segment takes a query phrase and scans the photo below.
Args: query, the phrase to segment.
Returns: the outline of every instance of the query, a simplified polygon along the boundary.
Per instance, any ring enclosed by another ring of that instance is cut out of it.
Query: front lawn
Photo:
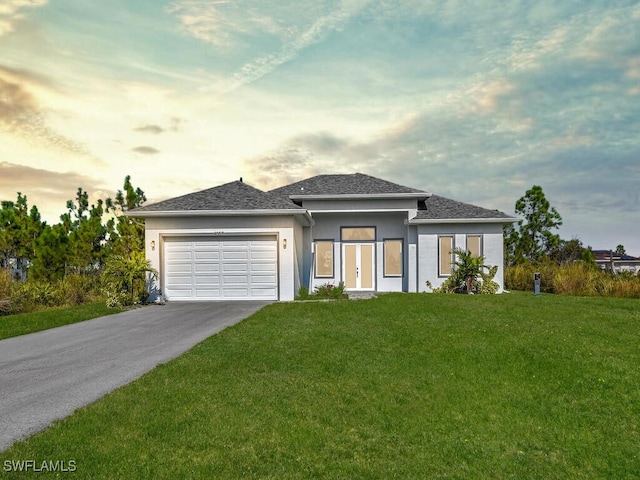
[[[0,454],[4,479],[20,475],[6,469],[8,460],[74,461],[73,478],[274,478],[353,478],[632,479],[640,470],[640,347],[640,302],[636,300],[521,294],[494,296],[394,294],[363,301],[271,304],[246,320],[201,343],[192,350],[37,435]],[[61,472],[43,473],[38,478],[53,478]]]
[[[28,313],[17,314],[5,316],[0,316],[0,340],[26,334],[57,327],[107,315],[120,312],[120,309],[110,308],[106,306],[104,301],[100,301],[69,307],[51,308],[44,310]]]

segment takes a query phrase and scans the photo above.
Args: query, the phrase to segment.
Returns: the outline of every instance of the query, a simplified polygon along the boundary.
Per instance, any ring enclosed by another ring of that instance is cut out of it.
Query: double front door
[[[343,261],[343,277],[346,289],[353,290],[373,290],[375,287],[374,282],[375,274],[374,261],[375,257],[374,252],[374,243],[343,243],[343,249],[342,253]]]

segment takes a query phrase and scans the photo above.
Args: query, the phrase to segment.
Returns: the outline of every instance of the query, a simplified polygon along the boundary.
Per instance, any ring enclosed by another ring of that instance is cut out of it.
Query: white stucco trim
[[[505,224],[512,223],[519,220],[516,218],[510,217],[508,218],[472,218],[438,219],[412,219],[408,220],[408,225],[435,224],[463,224],[461,223],[485,224],[494,223]]]
[[[357,209],[310,209],[309,212],[312,216],[314,214],[337,213],[374,213],[405,212],[409,213],[411,211],[405,208],[389,209],[363,209],[359,208]]]
[[[275,209],[258,209],[256,210],[191,210],[169,211],[153,211],[127,212],[126,215],[132,217],[148,218],[153,217],[196,217],[209,216],[214,217],[245,216],[272,216],[295,215],[303,217],[307,220],[309,226],[315,222],[307,210]]]
[[[250,235],[262,235],[275,236],[278,248],[278,300],[283,301],[294,300],[296,280],[295,262],[296,248],[294,227],[267,227],[225,228],[220,228],[169,228],[147,229],[145,233],[146,257],[150,260],[152,267],[160,273],[159,277],[150,281],[153,290],[161,292],[164,287],[163,281],[164,277],[164,239],[168,237],[199,237],[208,236],[212,238],[239,237]],[[283,247],[285,239],[287,246]]]
[[[418,193],[400,193],[378,194],[343,194],[339,195],[331,194],[316,195],[312,194],[307,195],[303,194],[297,195],[289,195],[290,200],[340,200],[365,199],[426,199],[432,196],[432,193],[423,192]]]

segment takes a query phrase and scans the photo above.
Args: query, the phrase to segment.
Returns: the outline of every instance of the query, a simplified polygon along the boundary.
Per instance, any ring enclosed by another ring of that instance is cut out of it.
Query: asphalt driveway
[[[107,393],[134,380],[157,365],[169,361],[208,337],[254,313],[269,302],[172,303],[162,306],[151,306],[75,324],[0,341],[0,451],[6,450],[14,442],[46,428],[54,420],[66,417],[76,409],[95,401]]]

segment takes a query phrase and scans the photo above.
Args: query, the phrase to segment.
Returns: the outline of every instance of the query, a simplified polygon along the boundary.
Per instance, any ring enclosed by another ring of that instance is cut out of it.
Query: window
[[[453,259],[453,255],[452,251],[454,247],[454,236],[439,236],[439,276],[447,276],[451,275],[452,271]]]
[[[384,240],[384,276],[389,277],[402,277],[402,250],[403,240]]]
[[[375,241],[375,227],[343,227],[341,230],[341,235],[342,241]]]
[[[333,246],[333,241],[316,241],[316,252],[315,277],[334,277]]]
[[[482,256],[482,243],[481,239],[482,239],[481,235],[467,235],[466,241],[467,243],[466,249],[470,252],[472,256],[477,257]]]

